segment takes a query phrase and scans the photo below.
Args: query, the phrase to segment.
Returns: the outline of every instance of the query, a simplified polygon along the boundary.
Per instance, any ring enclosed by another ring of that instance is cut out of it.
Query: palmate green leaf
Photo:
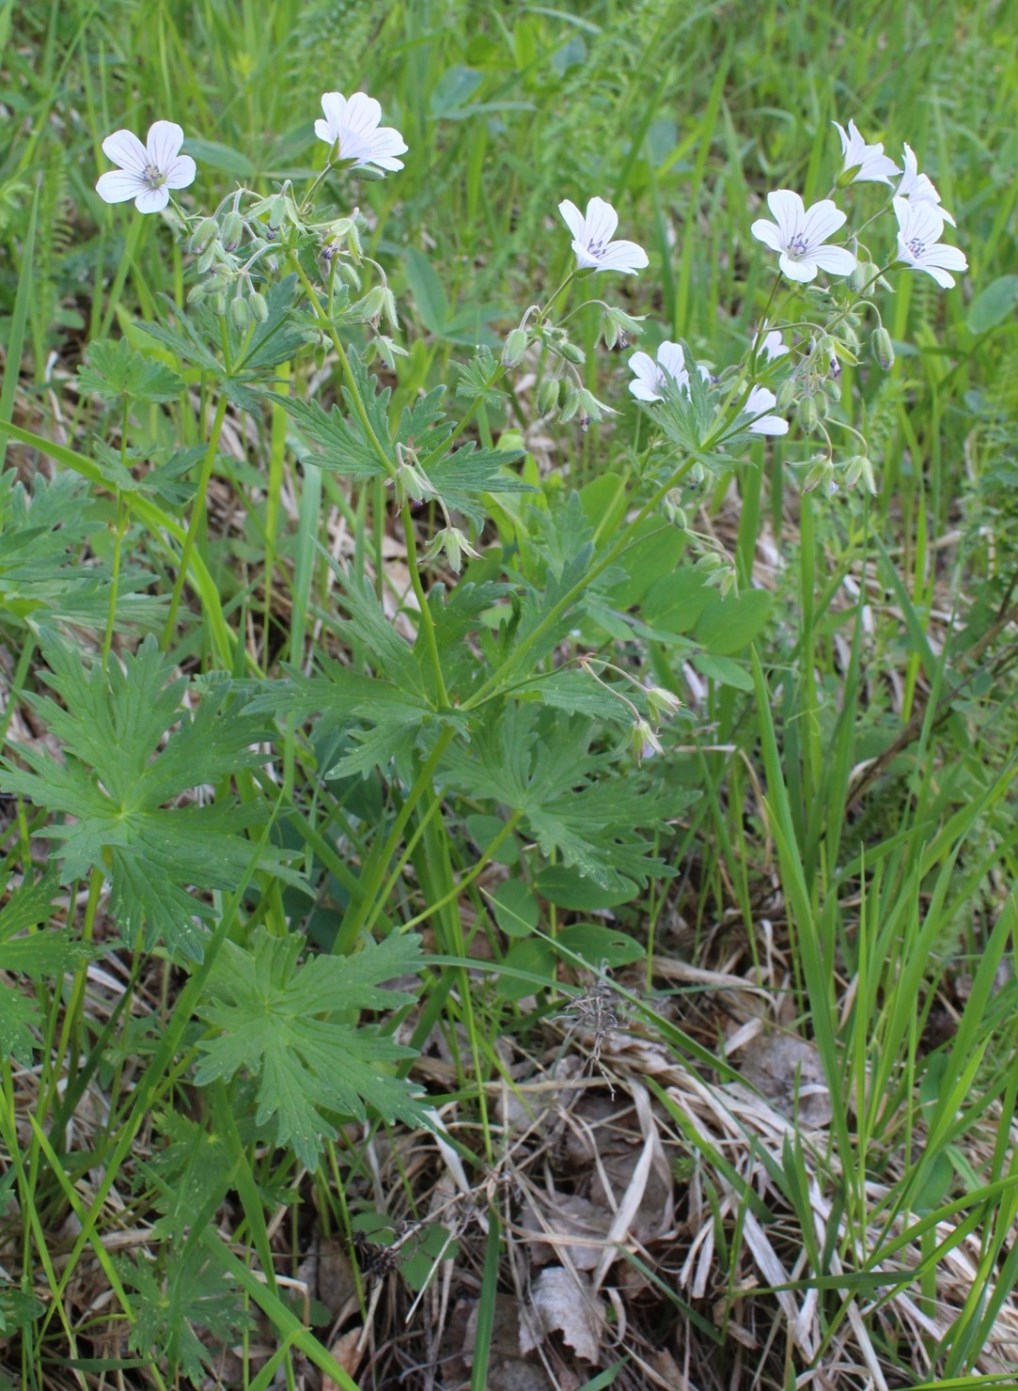
[[[674,794],[654,789],[639,770],[629,770],[612,754],[593,751],[590,746],[601,722],[568,717],[555,710],[541,710],[528,703],[512,703],[474,735],[469,745],[453,745],[442,764],[447,785],[468,796],[491,800],[524,814],[524,823],[548,858],[557,859],[606,890],[621,891],[645,885],[649,877],[669,876],[675,872],[655,855],[650,833],[663,830],[668,818],[681,809]]]
[[[170,1255],[153,1261],[145,1254],[122,1258],[118,1263],[121,1278],[133,1294],[132,1305],[134,1316],[128,1339],[128,1348],[146,1358],[166,1359],[173,1380],[181,1371],[193,1386],[201,1385],[214,1358],[216,1345],[231,1344],[253,1323],[241,1294],[221,1266],[199,1247],[181,1252],[171,1246]]]
[[[78,370],[78,383],[81,390],[93,394],[112,406],[124,401],[158,403],[176,400],[185,385],[179,375],[164,364],[147,357],[133,349],[125,339],[92,341],[89,345],[85,362]]]
[[[110,575],[108,566],[91,552],[90,537],[103,526],[87,507],[88,483],[71,473],[58,474],[52,482],[37,475],[31,495],[11,471],[0,476],[0,615],[5,623],[73,623],[91,627],[103,627],[108,619]],[[117,627],[131,622],[150,623],[156,620],[164,601],[140,591],[152,585],[152,576],[132,561],[129,548],[123,562],[118,586]],[[81,562],[87,551],[87,565]]]
[[[15,888],[0,912],[0,972],[24,975],[33,981],[51,981],[99,952],[76,940],[64,929],[47,929],[57,891],[56,877],[52,874],[36,879],[27,879]],[[37,1002],[5,980],[0,985],[0,1058],[12,1057],[29,1066],[36,1043],[34,1030],[42,1021]]]
[[[414,1055],[413,1050],[396,1044],[373,1027],[348,1022],[354,1011],[391,1009],[415,998],[404,991],[381,988],[380,983],[420,969],[419,937],[393,935],[379,945],[369,944],[352,957],[318,956],[297,965],[305,938],[294,934],[279,938],[260,927],[247,951],[227,941],[209,978],[208,997],[199,1012],[215,1034],[200,1044],[203,1056],[195,1075],[199,1085],[231,1078],[241,1070],[257,1078],[258,1124],[274,1121],[278,1144],[291,1147],[303,1166],[313,1170],[325,1139],[336,1136],[327,1112],[364,1119],[368,1105],[386,1121],[402,1120],[415,1127],[428,1124],[427,1107],[404,1080],[388,1075],[379,1067]]]
[[[205,682],[191,710],[182,705],[188,682],[172,678],[154,640],[148,638],[137,654],[106,670],[83,667],[79,654],[49,634],[40,640],[50,671],[46,679],[61,700],[35,696],[30,700],[64,749],[62,763],[32,747],[18,750],[28,772],[6,759],[0,768],[0,787],[27,797],[62,820],[43,828],[40,834],[59,841],[62,881],[76,881],[98,867],[111,881],[111,905],[120,927],[130,934],[143,927],[149,948],[158,940],[193,961],[202,959],[204,931],[199,920],[211,916],[212,908],[189,889],[233,891],[243,881],[257,851],[243,833],[263,813],[225,801],[207,805],[167,806],[201,783],[218,783],[265,761],[267,755],[253,748],[269,736],[264,723],[233,703],[228,682]],[[258,854],[258,866],[290,882],[300,882],[277,851],[263,848]]]

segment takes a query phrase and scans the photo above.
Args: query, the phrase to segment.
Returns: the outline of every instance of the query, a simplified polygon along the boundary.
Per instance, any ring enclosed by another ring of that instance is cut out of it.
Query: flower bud
[[[845,483],[847,487],[852,487],[861,481],[871,495],[875,495],[876,491],[875,479],[871,462],[867,456],[860,454],[850,458],[845,465]]]
[[[723,562],[722,558],[715,552],[710,552],[700,557],[694,565],[694,570],[700,573],[707,574],[713,573],[722,566]]]
[[[508,368],[515,368],[522,359],[527,348],[528,342],[528,335],[525,329],[518,327],[510,331],[502,352],[502,362]]]
[[[795,404],[798,393],[798,385],[795,376],[790,376],[783,381],[778,388],[776,395],[776,409],[780,414],[785,415],[792,409]]]
[[[586,355],[580,347],[574,344],[567,339],[563,339],[557,346],[558,353],[566,360],[576,365],[582,365],[586,360]]]
[[[244,231],[244,220],[237,212],[231,212],[224,218],[221,239],[226,250],[233,251],[240,246]]]
[[[804,432],[809,433],[816,429],[819,417],[817,407],[813,397],[805,396],[797,404],[797,417],[799,425]]]
[[[632,743],[633,751],[638,761],[663,753],[663,747],[654,730],[646,720],[640,718],[635,723],[632,734]]]
[[[881,325],[874,330],[871,339],[871,347],[878,364],[885,372],[890,370],[893,365],[895,357],[892,339],[886,328]]]
[[[390,289],[386,285],[382,290],[382,308],[381,315],[395,332],[398,327],[398,320],[395,297]]]
[[[803,484],[803,492],[810,492],[821,486],[826,492],[833,479],[833,466],[828,456],[821,456],[814,461],[806,474]]]
[[[371,288],[358,303],[351,307],[351,313],[355,312],[362,321],[367,322],[373,321],[380,317],[384,306],[384,289],[380,285]]]
[[[267,302],[264,296],[258,291],[252,291],[249,296],[248,303],[253,318],[259,323],[263,323],[267,320],[269,312]]]
[[[205,274],[212,266],[221,255],[221,250],[218,241],[213,241],[199,257],[196,263],[196,268],[199,274]]]
[[[560,413],[560,422],[567,423],[576,415],[580,408],[581,402],[580,393],[574,385],[566,383],[563,403]]]
[[[821,383],[821,392],[826,401],[834,405],[839,405],[842,397],[842,392],[838,381],[826,377]]]
[[[247,328],[250,321],[250,311],[247,301],[238,294],[230,301],[230,316],[235,327],[241,331]]]
[[[196,282],[190,289],[187,295],[187,303],[190,305],[200,305],[206,298],[208,292],[206,286],[200,282]]]
[[[660,718],[667,718],[676,714],[681,707],[681,701],[675,694],[665,688],[658,686],[652,686],[646,689],[646,696],[647,702],[652,712]]]
[[[190,238],[189,247],[192,252],[199,253],[204,252],[218,236],[219,228],[217,221],[211,217],[206,217],[200,222]]]
[[[544,415],[555,409],[558,405],[560,390],[560,378],[545,378],[541,383],[537,395],[537,406],[539,414]]]
[[[226,296],[224,292],[220,290],[213,297],[213,305],[216,313],[221,316],[225,314],[227,305]]]

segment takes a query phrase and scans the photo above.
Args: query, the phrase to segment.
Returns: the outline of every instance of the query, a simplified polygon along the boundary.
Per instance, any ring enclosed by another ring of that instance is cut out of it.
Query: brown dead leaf
[[[532,1305],[529,1318],[520,1320],[520,1350],[524,1355],[535,1350],[548,1334],[557,1332],[580,1359],[593,1364],[599,1360],[602,1330],[605,1320],[605,1309],[602,1302],[594,1293],[589,1280],[581,1274],[575,1275],[557,1266],[545,1269],[532,1286]]]
[[[755,1040],[751,1050],[739,1061],[743,1077],[769,1100],[778,1112],[789,1118],[797,1115],[801,1123],[812,1128],[821,1128],[829,1125],[832,1113],[829,1093],[820,1056],[814,1044],[790,1034],[764,1034]]]
[[[360,1343],[364,1331],[362,1327],[356,1327],[349,1330],[338,1338],[329,1349],[330,1354],[339,1365],[351,1378],[355,1377],[366,1347]],[[321,1391],[340,1391],[339,1384],[327,1374],[322,1374]]]

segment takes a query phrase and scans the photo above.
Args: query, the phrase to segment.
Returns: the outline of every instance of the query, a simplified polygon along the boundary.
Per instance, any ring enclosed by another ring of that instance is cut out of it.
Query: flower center
[[[804,234],[800,232],[796,234],[790,239],[786,248],[786,254],[793,260],[798,260],[808,252],[809,248],[809,244]]]
[[[152,190],[157,190],[165,184],[166,180],[166,173],[153,163],[149,163],[145,168],[143,175],[144,180]]]
[[[588,254],[594,258],[598,258],[603,254],[605,247],[605,243],[604,239],[596,239],[588,242],[587,247]]]
[[[913,258],[918,259],[922,258],[925,254],[926,250],[925,243],[917,237],[907,241],[906,246]]]

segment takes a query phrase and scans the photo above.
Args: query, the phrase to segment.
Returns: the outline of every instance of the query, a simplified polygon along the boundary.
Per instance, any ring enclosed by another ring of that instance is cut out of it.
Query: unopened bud
[[[632,745],[635,756],[639,761],[663,753],[663,747],[651,725],[646,720],[639,718],[633,727],[632,740]]]
[[[213,297],[213,304],[216,313],[221,316],[225,314],[227,305],[226,296],[223,291],[218,291]]]
[[[819,418],[816,402],[813,397],[805,396],[797,404],[797,418],[800,426],[804,432],[809,433],[816,429]]]
[[[889,371],[894,364],[895,356],[892,339],[888,331],[881,325],[874,330],[871,339],[871,346],[875,357],[882,370]]]
[[[417,466],[404,459],[397,467],[394,479],[397,503],[400,507],[408,498],[418,502],[437,496],[437,492],[424,473]]]
[[[830,459],[825,455],[815,460],[807,472],[803,484],[803,491],[810,492],[821,486],[826,492],[833,478],[833,466]]]
[[[384,306],[384,289],[380,286],[373,286],[352,309],[364,322],[370,322],[379,318]]]
[[[846,462],[844,476],[846,486],[851,487],[861,481],[871,495],[876,493],[876,487],[872,464],[867,456],[861,454],[852,457]]]
[[[565,339],[557,345],[557,352],[566,360],[576,365],[582,365],[586,360],[586,356],[582,349],[567,339]]]
[[[580,393],[574,385],[567,383],[565,387],[564,399],[560,414],[560,419],[563,423],[567,423],[578,413],[581,403]]]
[[[538,389],[537,398],[538,413],[544,415],[555,409],[558,405],[560,389],[560,378],[545,378]]]
[[[436,558],[439,554],[444,553],[451,569],[457,575],[461,572],[464,556],[477,557],[479,554],[462,531],[458,528],[452,526],[441,529],[432,539],[423,556],[424,561],[430,561]]]
[[[237,329],[242,331],[247,328],[250,321],[250,313],[247,301],[238,294],[230,301],[230,315],[234,325]]]
[[[237,212],[230,212],[224,219],[222,227],[222,241],[225,248],[229,251],[234,251],[240,246],[244,231],[244,220]]]
[[[705,574],[709,574],[719,569],[723,563],[722,559],[716,552],[709,552],[697,560],[694,567],[695,571]]]
[[[776,410],[783,415],[787,414],[795,404],[798,393],[798,385],[795,376],[790,376],[780,384],[776,393]]]
[[[267,302],[264,295],[257,291],[252,291],[249,296],[248,303],[253,318],[259,323],[263,323],[267,320],[269,312]]]
[[[208,293],[206,287],[203,283],[199,282],[192,286],[187,295],[187,303],[190,305],[200,305],[206,298]]]
[[[581,413],[590,420],[599,422],[607,416],[617,414],[615,410],[599,400],[586,388],[579,388]]]
[[[200,253],[206,250],[218,235],[219,231],[218,223],[214,218],[206,217],[200,222],[190,238],[189,247],[192,252]]]
[[[840,404],[842,395],[842,390],[838,381],[827,378],[821,382],[821,392],[826,401],[834,405]]]
[[[652,686],[646,689],[646,696],[647,702],[653,712],[660,718],[668,718],[676,714],[681,707],[681,702],[675,694],[665,688],[658,686]]]
[[[508,334],[502,353],[502,362],[508,368],[515,368],[522,359],[528,346],[528,335],[525,329],[517,327]]]

